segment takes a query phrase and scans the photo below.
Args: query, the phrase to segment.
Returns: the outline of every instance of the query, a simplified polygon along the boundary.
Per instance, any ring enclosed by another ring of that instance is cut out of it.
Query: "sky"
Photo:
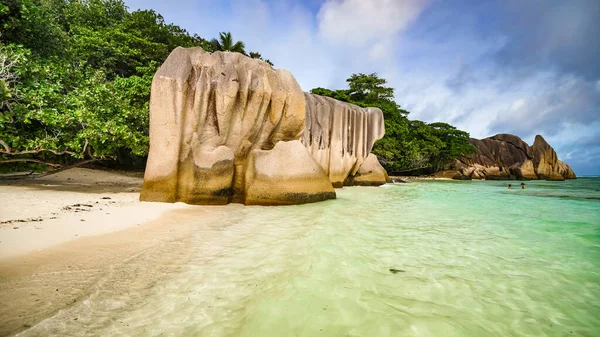
[[[409,118],[431,122],[440,121],[449,123],[480,139],[503,132],[518,135],[531,145],[536,134],[541,134],[556,150],[560,159],[571,165],[578,175],[600,175],[600,0],[470,0],[146,0],[124,0],[130,10],[153,9],[170,22],[208,39],[216,38],[219,32],[230,31],[235,39],[245,42],[247,51],[256,51],[272,61],[277,68],[284,68],[292,72],[304,91],[320,86],[331,89],[346,88],[346,79],[354,73],[378,73],[394,88],[396,102],[411,112]]]

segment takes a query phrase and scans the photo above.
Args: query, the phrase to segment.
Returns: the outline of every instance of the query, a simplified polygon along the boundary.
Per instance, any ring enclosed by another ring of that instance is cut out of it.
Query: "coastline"
[[[0,297],[0,336],[11,335],[33,327],[49,317],[59,314],[61,310],[86,300],[105,282],[117,283],[132,276],[121,275],[131,261],[148,260],[147,264],[158,264],[166,268],[176,268],[180,263],[162,257],[167,249],[184,249],[186,240],[191,234],[192,230],[213,222],[208,220],[213,213],[210,207],[195,207],[180,203],[172,204],[139,202],[138,197],[142,179],[141,174],[137,173],[83,169],[72,169],[41,180],[33,179],[1,182],[0,197],[4,201],[0,207]],[[157,273],[153,275],[140,275],[149,284],[158,280],[164,273]],[[136,270],[127,270],[134,274]]]
[[[0,336],[129,335],[148,335],[150,330],[173,335],[216,335],[214,331],[272,331],[274,322],[301,321],[301,327],[291,325],[284,328],[300,332],[314,328],[314,336],[342,314],[371,317],[376,320],[386,314],[390,326],[403,326],[404,322],[393,308],[375,312],[370,308],[381,303],[382,297],[367,298],[371,306],[361,306],[348,300],[362,295],[367,286],[381,294],[406,294],[401,297],[383,297],[387,303],[400,306],[411,300],[409,315],[419,316],[428,308],[419,307],[439,284],[429,281],[435,277],[466,302],[464,308],[478,306],[483,310],[474,324],[457,311],[440,315],[440,331],[447,331],[457,322],[477,330],[480,321],[506,328],[521,316],[494,316],[507,300],[517,307],[526,306],[531,297],[545,304],[530,314],[531,319],[542,320],[550,309],[560,313],[576,310],[586,317],[589,328],[581,327],[578,332],[591,331],[595,323],[586,306],[564,308],[556,306],[572,296],[568,291],[553,297],[557,289],[571,289],[570,274],[574,280],[590,275],[581,264],[559,269],[559,286],[546,287],[548,275],[556,275],[556,266],[550,266],[523,242],[548,242],[541,248],[556,253],[556,245],[565,243],[565,236],[544,220],[543,215],[566,202],[549,190],[545,201],[496,188],[494,184],[466,184],[460,189],[441,184],[407,184],[397,188],[349,188],[340,190],[340,198],[336,201],[287,207],[194,206],[166,210],[154,220],[100,235],[92,235],[0,260]],[[512,228],[507,228],[505,215],[489,211],[496,208],[495,198],[520,205],[509,213],[517,219]],[[593,213],[577,200],[565,215],[569,221],[580,226],[579,219]],[[528,291],[520,282],[533,264],[540,273],[527,278],[544,293]],[[369,335],[359,319],[336,323]],[[442,296],[434,303],[436,308],[454,305],[458,297]],[[361,219],[356,215],[363,214],[374,207],[381,207],[380,218]],[[564,249],[579,251],[580,238],[568,236]],[[400,220],[390,202],[394,205],[406,205],[407,216]],[[124,197],[121,208],[133,210],[136,204],[147,205]],[[526,298],[517,293],[507,297],[501,289],[524,289]],[[490,290],[484,303],[472,287]],[[87,216],[95,211],[72,211],[72,215]],[[495,230],[479,225],[482,220],[490,221]],[[587,293],[580,303],[589,303],[594,293]],[[319,311],[323,323],[316,322],[311,314]],[[399,277],[405,277],[406,287],[397,287]],[[538,195],[537,191],[527,189],[524,195]],[[557,333],[575,331],[568,325]],[[519,221],[532,222],[538,226],[523,226]],[[474,196],[469,203],[459,196]],[[437,257],[431,267],[423,269],[433,258]],[[104,196],[106,189],[100,194],[90,194],[95,198]],[[277,310],[282,304],[291,312]],[[520,231],[524,235],[512,236],[512,231]],[[389,247],[404,247],[402,253]],[[399,225],[402,231],[390,236]],[[273,312],[282,313],[276,316],[263,316]],[[479,260],[477,266],[472,267],[474,257]],[[35,201],[43,205],[44,199],[40,197]]]
[[[28,179],[9,181],[0,181],[0,197],[3,201],[0,206],[0,260],[46,249],[84,237],[96,236],[128,229],[157,219],[166,212],[172,210],[190,208],[184,204],[148,203],[138,201],[140,188],[143,180],[142,173],[99,170],[76,168],[40,179]]]
[[[428,176],[389,176],[389,180],[394,183],[404,183],[413,180],[454,180],[450,178],[440,177],[435,177],[430,175]]]

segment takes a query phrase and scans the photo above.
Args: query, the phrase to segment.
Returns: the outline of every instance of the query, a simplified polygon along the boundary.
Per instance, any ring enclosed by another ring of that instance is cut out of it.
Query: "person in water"
[[[524,183],[521,183],[522,190],[523,189],[525,189],[526,188]]]
[[[508,187],[508,189],[512,189],[512,184],[509,184]]]

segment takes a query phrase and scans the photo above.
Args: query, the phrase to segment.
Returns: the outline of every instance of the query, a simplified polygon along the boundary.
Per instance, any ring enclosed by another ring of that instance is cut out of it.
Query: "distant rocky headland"
[[[364,108],[327,97],[304,93],[291,73],[282,69],[275,69],[264,61],[247,57],[239,53],[219,52],[209,53],[200,48],[176,48],[153,77],[150,104],[150,148],[140,200],[146,201],[175,202],[180,201],[191,204],[226,204],[232,202],[263,205],[297,204],[336,198],[334,187],[349,185],[380,185],[386,183],[388,175],[371,150],[375,142],[384,136],[384,124],[382,110],[375,108]]]
[[[446,166],[443,171],[436,173],[435,177],[444,177],[462,180],[476,179],[497,180],[533,180],[542,179],[556,181],[562,181],[566,179],[576,179],[576,176],[570,166],[559,160],[555,151],[540,134],[536,136],[532,147],[517,136],[508,134],[499,134],[482,140],[472,138],[468,141],[476,148],[476,152],[465,156]]]

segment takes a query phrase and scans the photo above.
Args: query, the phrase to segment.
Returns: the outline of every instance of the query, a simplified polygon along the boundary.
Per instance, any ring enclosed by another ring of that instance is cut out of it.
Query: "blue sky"
[[[291,70],[305,92],[315,87],[344,88],[346,79],[353,73],[378,73],[394,87],[397,102],[411,112],[410,118],[431,122],[445,121],[469,132],[474,137],[481,138],[500,133],[514,133],[532,145],[535,134],[541,134],[557,150],[559,158],[570,164],[578,175],[600,174],[600,29],[600,0],[500,0],[496,1],[434,0],[124,0],[130,9],[153,9],[164,16],[166,20],[208,39],[216,37],[220,31],[231,31],[235,39],[245,41],[248,51],[257,51],[280,67]]]

